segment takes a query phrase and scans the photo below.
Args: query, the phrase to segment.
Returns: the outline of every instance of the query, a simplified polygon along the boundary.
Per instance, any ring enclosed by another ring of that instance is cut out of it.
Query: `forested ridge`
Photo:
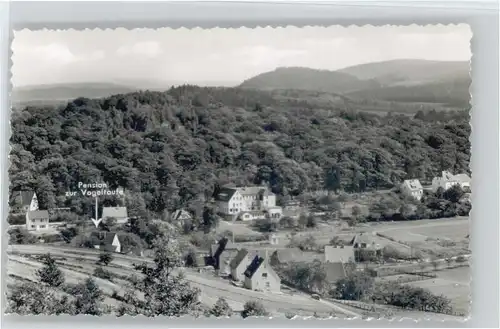
[[[90,201],[68,200],[63,194],[78,183],[104,181],[113,186],[123,186],[131,198],[153,212],[171,211],[181,206],[194,207],[209,199],[218,188],[225,184],[268,184],[277,195],[297,196],[309,190],[328,189],[348,192],[390,188],[407,178],[419,178],[425,183],[445,169],[455,172],[469,172],[470,146],[469,115],[467,111],[418,113],[413,117],[391,114],[383,116],[358,112],[354,109],[318,107],[313,97],[299,101],[277,96],[272,92],[226,88],[202,88],[194,86],[181,86],[162,92],[139,92],[98,99],[75,99],[64,106],[28,107],[12,113],[10,191],[36,190],[42,208],[67,205],[83,212],[85,207],[78,204]]]

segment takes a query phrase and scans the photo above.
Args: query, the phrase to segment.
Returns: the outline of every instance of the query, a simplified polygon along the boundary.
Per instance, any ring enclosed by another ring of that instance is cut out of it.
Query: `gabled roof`
[[[116,233],[101,231],[95,231],[91,233],[91,241],[93,245],[113,246],[112,245],[113,241],[115,237],[117,234]]]
[[[254,277],[253,276],[261,265],[263,264],[265,258],[257,256],[255,256],[251,263],[249,265],[244,273],[245,277],[250,278]]]
[[[103,207],[102,214],[102,218],[124,218],[128,217],[127,207]]]
[[[233,188],[222,188],[219,192],[215,197],[216,202],[217,201],[221,201],[225,202],[230,201],[233,196],[237,191],[237,189]]]
[[[237,249],[237,247],[231,242],[230,242],[228,238],[222,238],[217,244],[212,246],[212,254],[214,258],[218,258],[222,253],[223,252],[228,249]]]
[[[325,273],[326,275],[326,279],[330,282],[334,282],[338,280],[346,277],[345,269],[343,263],[339,262],[330,262],[324,264]]]
[[[367,248],[372,247],[378,247],[378,245],[375,238],[374,238],[372,234],[368,233],[361,233],[357,235],[351,240],[351,244],[355,247],[356,247],[356,243],[357,245],[365,243]]]
[[[411,190],[419,190],[423,189],[423,188],[419,180],[417,179],[409,179],[411,180],[406,180],[402,183],[405,185]]]
[[[240,249],[237,254],[232,260],[230,263],[230,268],[232,269],[236,269],[247,256],[249,253],[247,249]]]
[[[470,183],[471,181],[471,177],[470,177],[466,174],[458,174],[454,176],[454,178],[455,180],[461,183]]]
[[[316,259],[320,260],[323,258],[321,254],[314,252],[305,252],[297,248],[286,248],[282,249],[278,249],[271,255],[281,263],[300,262],[311,262]]]
[[[241,195],[246,196],[251,196],[264,195],[268,196],[273,195],[275,194],[271,192],[267,186],[245,186],[241,187],[238,187],[237,189]]]
[[[183,209],[178,209],[180,210],[176,210],[172,215],[172,220],[190,219],[192,218],[191,214],[187,211]]]
[[[43,219],[47,219],[49,218],[49,214],[47,210],[36,210],[34,211],[28,211],[26,214],[29,220]]]

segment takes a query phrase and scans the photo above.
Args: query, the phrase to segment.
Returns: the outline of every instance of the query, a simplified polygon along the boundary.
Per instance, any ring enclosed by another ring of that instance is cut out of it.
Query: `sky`
[[[332,70],[365,63],[404,58],[453,61],[467,61],[471,59],[470,41],[473,34],[467,25],[431,26],[424,27],[414,25],[406,27],[389,26],[377,27],[370,26],[358,27],[309,27],[217,29],[123,29],[94,30],[34,31],[24,30],[15,32],[12,47],[13,54],[12,81],[14,87],[33,85],[90,82],[131,82],[135,84],[146,83],[151,81],[216,85],[234,85],[261,73],[271,71],[278,67],[295,66]]]

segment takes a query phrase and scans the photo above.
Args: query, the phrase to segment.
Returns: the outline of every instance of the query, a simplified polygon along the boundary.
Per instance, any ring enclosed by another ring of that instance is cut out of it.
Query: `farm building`
[[[363,258],[367,258],[376,257],[380,256],[383,248],[384,247],[377,242],[373,234],[361,233],[355,236],[351,241],[351,245],[352,245],[354,249],[355,257],[356,261],[360,261]]]
[[[406,195],[414,198],[417,200],[421,200],[421,199],[423,195],[423,188],[419,180],[417,179],[413,179],[409,180],[405,180],[402,184],[401,189],[402,193]]]
[[[343,262],[328,262],[323,265],[324,267],[326,276],[326,280],[331,283],[335,283],[337,280],[345,278],[347,276]]]
[[[245,288],[252,290],[259,290],[273,292],[279,292],[281,287],[281,281],[279,277],[275,271],[271,267],[268,262],[266,258],[256,255],[246,269],[244,273],[244,284]]]

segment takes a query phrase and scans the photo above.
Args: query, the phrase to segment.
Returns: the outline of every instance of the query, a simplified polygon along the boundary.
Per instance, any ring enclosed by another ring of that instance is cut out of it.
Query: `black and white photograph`
[[[6,253],[6,314],[33,315],[191,316],[195,318],[359,318],[461,320],[469,318],[471,306],[470,225],[472,181],[471,160],[471,29],[467,24],[449,25],[216,28],[111,29],[14,31],[12,43],[8,242]]]

